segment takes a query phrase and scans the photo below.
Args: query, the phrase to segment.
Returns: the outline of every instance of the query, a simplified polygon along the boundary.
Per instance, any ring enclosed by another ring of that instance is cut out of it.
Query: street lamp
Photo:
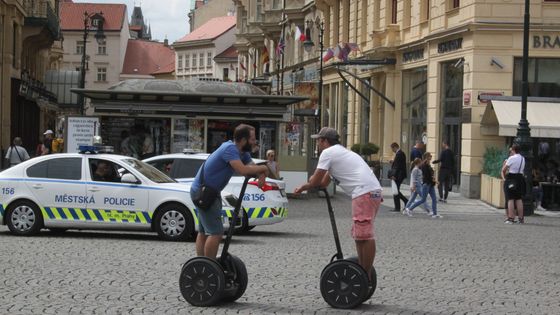
[[[534,210],[533,208],[532,195],[532,159],[533,161],[531,134],[528,120],[527,119],[527,107],[528,85],[528,61],[529,39],[530,15],[530,0],[525,0],[525,4],[523,36],[522,78],[521,116],[519,123],[519,125],[514,143],[517,143],[520,147],[522,155],[525,157],[525,167],[524,171],[527,182],[525,195],[523,199],[523,207],[525,215],[532,215]]]
[[[89,13],[85,10],[84,15],[83,50],[82,54],[80,74],[80,88],[83,89],[85,88],[86,60],[87,59],[86,52],[86,46],[88,35],[91,30],[95,30],[96,32],[94,36],[98,44],[103,44],[106,37],[103,30],[104,17],[102,12],[96,13]],[[81,115],[84,115],[85,99],[83,94],[80,94],[79,99],[80,111]]]
[[[319,59],[320,63],[319,70],[319,83],[318,98],[319,100],[318,109],[321,109],[322,105],[323,95],[323,51],[324,47],[323,44],[324,22],[322,21],[316,25],[319,31],[319,44],[320,52]],[[313,21],[307,21],[306,35],[306,39],[303,45],[306,52],[311,52],[314,46],[314,44],[311,38],[311,28],[313,25]],[[316,128],[318,132],[319,128],[319,123],[316,123]]]

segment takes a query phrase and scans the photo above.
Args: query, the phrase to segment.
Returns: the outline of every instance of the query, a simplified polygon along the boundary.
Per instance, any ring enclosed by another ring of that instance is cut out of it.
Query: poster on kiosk
[[[99,135],[100,126],[98,117],[89,117],[78,116],[74,117],[66,117],[66,124],[65,151],[69,153],[75,153],[79,152],[79,146],[93,146],[94,136]]]

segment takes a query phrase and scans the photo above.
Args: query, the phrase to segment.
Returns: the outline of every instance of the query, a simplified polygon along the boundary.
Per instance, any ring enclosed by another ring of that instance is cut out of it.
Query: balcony
[[[24,0],[23,4],[26,15],[24,22],[24,26],[38,27],[42,27],[46,28],[51,35],[54,40],[60,39],[60,28],[59,19],[54,9],[49,1],[45,0]]]

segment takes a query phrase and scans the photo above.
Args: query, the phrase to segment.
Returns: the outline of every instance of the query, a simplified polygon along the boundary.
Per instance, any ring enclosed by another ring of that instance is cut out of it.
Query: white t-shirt
[[[27,152],[24,147],[18,146],[10,146],[8,150],[7,151],[5,158],[9,160],[11,165],[12,164],[17,164],[29,159],[30,158]]]
[[[359,155],[337,144],[322,151],[316,168],[328,171],[330,175],[338,181],[341,188],[349,195],[354,198],[372,191],[381,191],[382,188],[378,180],[366,163]]]
[[[507,159],[506,164],[508,167],[508,172],[511,174],[523,174],[525,165],[525,160],[521,154],[518,153],[511,156]]]

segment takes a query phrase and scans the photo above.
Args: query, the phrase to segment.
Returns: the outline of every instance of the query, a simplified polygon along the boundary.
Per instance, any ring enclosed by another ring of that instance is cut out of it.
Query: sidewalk
[[[504,214],[506,210],[496,208],[478,199],[471,199],[464,197],[459,192],[450,192],[446,203],[440,202],[437,203],[438,214],[441,214],[445,218],[446,214],[457,213],[478,215],[499,214]],[[383,187],[384,206],[394,209],[394,205],[393,196],[391,192],[391,187]],[[560,218],[560,211],[535,211],[535,215],[550,217],[556,217]],[[403,184],[401,186],[401,192],[408,198],[410,195],[410,186]],[[414,210],[414,215],[424,214],[424,209],[420,206]],[[428,195],[428,204],[431,209],[431,199]],[[439,195],[436,189],[436,194],[439,200]],[[403,209],[402,202],[401,204],[401,210]]]

